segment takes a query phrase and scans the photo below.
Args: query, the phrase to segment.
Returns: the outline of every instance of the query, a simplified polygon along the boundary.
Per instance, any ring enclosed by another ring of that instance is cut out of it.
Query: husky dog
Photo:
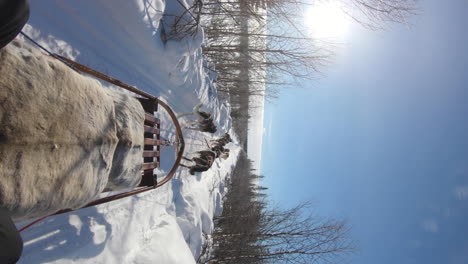
[[[204,132],[214,133],[218,130],[217,129],[213,122],[213,118],[211,114],[207,112],[200,110],[202,104],[199,104],[194,107],[192,112],[179,115],[178,118],[180,118],[186,116],[196,116],[198,120],[187,120],[185,124],[184,128]]]
[[[227,159],[229,156],[229,152],[230,150],[220,145],[213,145],[210,150],[216,153],[216,157],[222,158],[223,159]]]
[[[184,167],[189,169],[189,173],[192,175],[196,174],[194,173],[197,172],[202,172],[206,171],[211,167],[199,165],[197,164],[189,166],[188,165],[180,164],[180,166]]]
[[[217,145],[224,146],[230,142],[232,142],[232,140],[229,134],[227,133],[225,133],[225,135],[219,138],[214,140],[210,140],[210,143],[214,144],[212,145]]]
[[[229,149],[223,147],[227,144],[232,141],[229,134],[227,133],[225,133],[225,135],[215,140],[211,140],[210,142],[211,144],[210,149],[216,153],[217,157],[224,159],[227,159],[229,156]]]
[[[218,157],[223,159],[225,160],[229,157],[230,151],[229,153],[229,149],[224,149],[224,151],[218,153]]]
[[[189,171],[189,172],[192,176],[196,172],[203,172],[208,170],[212,165],[217,156],[216,153],[210,150],[203,150],[205,151],[200,151],[196,152],[198,155],[198,157],[194,157],[190,159],[185,157],[182,158],[185,160],[190,161],[196,163],[193,165],[189,166],[184,164],[180,164],[180,166],[191,169]]]

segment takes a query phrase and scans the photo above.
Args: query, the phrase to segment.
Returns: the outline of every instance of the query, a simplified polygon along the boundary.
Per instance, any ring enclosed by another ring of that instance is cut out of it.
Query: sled
[[[176,172],[181,161],[185,147],[182,130],[175,114],[167,104],[152,95],[95,70],[60,55],[54,54],[52,55],[80,73],[90,75],[107,82],[111,83],[136,94],[145,112],[144,123],[144,148],[142,162],[141,180],[139,185],[134,189],[105,197],[95,200],[78,209],[64,209],[52,214],[38,219],[20,229],[20,232],[26,229],[40,221],[50,216],[61,214],[109,202],[152,190],[161,186],[170,181]],[[162,148],[167,145],[168,141],[161,139],[160,133],[161,129],[161,123],[154,113],[158,111],[161,106],[170,117],[176,129],[176,149],[175,153],[176,157],[175,161],[170,171],[160,180],[153,171],[160,166],[160,155]]]
[[[132,92],[141,97],[137,98],[145,111],[144,128],[144,148],[142,160],[143,164],[142,177],[139,186],[133,190],[128,191],[95,200],[89,203],[82,208],[93,206],[123,198],[154,189],[159,187],[168,182],[173,176],[177,170],[182,158],[185,146],[181,127],[174,112],[167,104],[150,94],[91,68],[62,56],[55,54],[53,55],[70,65],[79,72],[90,75],[118,86]],[[153,171],[160,166],[160,154],[163,146],[167,144],[167,140],[162,140],[160,136],[161,126],[160,120],[153,114],[159,110],[161,106],[169,115],[176,129],[176,159],[169,173],[160,180]],[[54,214],[54,215],[72,211],[72,209],[65,209]]]
[[[74,209],[64,209],[38,219],[18,230],[21,232],[49,216],[61,214],[117,200],[155,189],[170,181],[176,172],[183,156],[185,145],[181,127],[173,110],[164,102],[152,95],[135,87],[129,85],[117,79],[89,67],[57,54],[52,53],[22,32],[20,33],[50,56],[62,62],[72,69],[82,74],[86,74],[118,86],[135,94],[135,96],[141,104],[145,112],[144,121],[144,148],[142,162],[141,180],[139,185],[134,189],[105,197],[94,200],[80,208]],[[175,141],[175,153],[176,159],[170,171],[163,177],[159,180],[158,175],[154,174],[154,169],[159,168],[161,163],[160,154],[163,147],[168,145],[168,141],[161,138],[160,134],[161,128],[161,122],[154,114],[159,111],[160,106],[169,115],[175,127],[176,138]]]

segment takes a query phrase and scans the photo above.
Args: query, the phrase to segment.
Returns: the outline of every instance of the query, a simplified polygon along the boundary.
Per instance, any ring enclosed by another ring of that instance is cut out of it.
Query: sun
[[[305,12],[304,21],[305,25],[310,29],[310,32],[314,38],[321,39],[325,39],[336,40],[343,39],[347,34],[349,29],[350,21],[346,14],[343,11],[343,7],[339,5],[338,1],[317,1]]]

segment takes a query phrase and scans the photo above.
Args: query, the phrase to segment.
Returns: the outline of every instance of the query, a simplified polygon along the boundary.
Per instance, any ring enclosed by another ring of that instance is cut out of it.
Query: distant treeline
[[[223,212],[219,217],[215,218],[216,227],[212,237],[212,245],[199,260],[199,263],[246,263],[313,263],[319,260],[339,260],[343,254],[351,251],[350,241],[346,236],[347,231],[344,222],[321,218],[311,213],[312,209],[309,203],[302,203],[292,208],[284,209],[272,207],[267,200],[267,188],[260,185],[261,176],[254,173],[251,162],[243,151],[232,174],[228,192],[224,199]]]
[[[297,85],[297,80],[317,78],[331,61],[334,45],[310,38],[302,22],[303,11],[312,5],[314,1],[291,0],[196,0],[190,10],[202,25],[207,36],[207,43],[202,49],[209,62],[206,70],[217,74],[216,85],[220,95],[228,97],[231,104],[234,129],[246,151],[249,109],[257,107],[251,103],[254,96],[263,96],[268,100],[273,100],[278,97],[281,90]],[[352,250],[351,241],[346,237],[347,229],[344,222],[316,216],[309,203],[302,203],[292,208],[282,209],[271,205],[266,194],[267,188],[261,186],[260,182],[263,177],[253,172],[251,162],[243,151],[232,174],[228,192],[225,197],[223,214],[216,219],[216,228],[212,238],[212,245],[208,245],[198,263],[315,263],[342,262],[344,254]],[[347,10],[357,10],[357,12],[347,12],[353,19],[366,27],[374,29],[384,28],[389,22],[405,23],[407,16],[415,12],[414,0],[334,0],[341,2]]]

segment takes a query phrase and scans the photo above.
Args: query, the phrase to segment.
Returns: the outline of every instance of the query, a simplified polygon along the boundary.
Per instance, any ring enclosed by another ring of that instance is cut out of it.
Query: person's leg
[[[0,207],[0,263],[4,264],[16,263],[19,259],[21,255],[23,247],[23,242],[21,237],[16,227],[13,222],[7,209],[1,206]]]

